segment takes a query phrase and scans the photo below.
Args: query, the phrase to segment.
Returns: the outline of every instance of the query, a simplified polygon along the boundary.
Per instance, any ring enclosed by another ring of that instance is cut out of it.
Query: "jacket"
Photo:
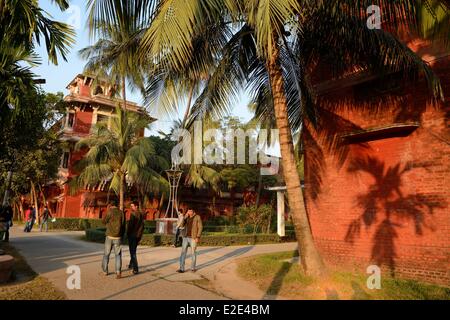
[[[144,231],[144,214],[140,211],[134,211],[136,212],[131,212],[129,222],[128,220],[127,235],[129,237],[134,237],[138,239],[139,240],[141,239]]]
[[[184,229],[182,229],[182,236],[185,237],[196,238],[200,238],[203,228],[203,226],[201,218],[198,214],[196,214],[192,217],[185,217],[183,225]],[[188,236],[189,228],[191,232],[191,234],[192,235]],[[191,221],[192,223],[191,228],[190,228],[189,227]]]
[[[125,218],[123,213],[116,207],[111,207],[103,218],[102,220],[103,222],[106,226],[106,236],[107,236],[115,238],[119,238],[123,237],[125,229]]]

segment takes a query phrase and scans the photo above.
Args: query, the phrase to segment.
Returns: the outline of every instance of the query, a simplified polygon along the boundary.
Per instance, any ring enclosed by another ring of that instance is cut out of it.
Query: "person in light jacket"
[[[192,258],[191,271],[196,273],[196,261],[197,255],[196,250],[198,243],[199,243],[203,228],[201,217],[190,207],[187,211],[183,225],[184,229],[182,231],[183,240],[182,243],[182,249],[180,259],[180,268],[176,271],[179,273],[183,273],[185,270],[185,261],[187,253],[188,247],[191,247],[192,254]]]

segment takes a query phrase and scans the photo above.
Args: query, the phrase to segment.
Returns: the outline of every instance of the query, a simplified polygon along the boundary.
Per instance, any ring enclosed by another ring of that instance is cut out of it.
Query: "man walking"
[[[36,219],[36,207],[33,205],[31,205],[30,222],[29,226],[28,227],[28,232],[31,232],[34,226]]]
[[[182,249],[180,259],[180,269],[176,271],[182,274],[185,270],[185,261],[187,253],[188,247],[191,246],[192,258],[191,271],[196,273],[196,256],[197,258],[196,249],[199,242],[203,227],[201,217],[195,213],[195,212],[191,207],[187,211],[185,218],[184,227],[182,231],[183,240],[182,243]]]
[[[108,271],[109,257],[113,247],[114,247],[115,261],[115,266],[116,278],[119,279],[121,278],[121,267],[122,263],[121,246],[121,238],[123,237],[125,229],[125,218],[123,212],[117,208],[117,200],[114,199],[109,201],[109,207],[105,215],[102,220],[106,226],[105,249],[102,264],[103,273],[108,276]]]
[[[41,216],[42,220],[40,227],[40,231],[41,233],[44,225],[45,223],[45,231],[48,232],[48,222],[49,218],[52,218],[52,216],[48,207],[48,205],[45,205],[44,209]]]
[[[4,242],[9,242],[9,230],[13,225],[13,210],[11,205],[7,203],[6,207],[3,208],[3,212],[2,214],[5,225]],[[1,237],[0,239],[1,241]]]
[[[142,237],[144,230],[144,214],[139,209],[139,204],[136,200],[131,203],[131,211],[130,218],[128,222],[128,226],[127,233],[130,255],[130,259],[129,268],[133,270],[133,274],[138,274],[139,270],[138,267],[137,256],[136,251],[137,253],[137,247]]]

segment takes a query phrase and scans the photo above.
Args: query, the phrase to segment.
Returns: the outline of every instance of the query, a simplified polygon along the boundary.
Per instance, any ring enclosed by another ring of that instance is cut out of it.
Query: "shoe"
[[[117,273],[116,275],[116,279],[121,279],[121,273]]]
[[[139,271],[137,270],[133,270],[133,274],[135,275],[139,273]]]
[[[105,276],[108,276],[110,274],[108,272],[104,272],[104,270],[101,274]]]
[[[175,272],[180,273],[184,273],[184,270],[179,269]]]
[[[191,269],[191,272],[195,273],[197,270],[198,269]]]

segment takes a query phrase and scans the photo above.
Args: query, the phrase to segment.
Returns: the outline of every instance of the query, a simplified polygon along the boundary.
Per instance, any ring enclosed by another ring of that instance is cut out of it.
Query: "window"
[[[109,117],[107,115],[97,114],[97,123],[103,122],[107,122]]]
[[[74,123],[75,115],[74,113],[69,113],[68,116],[68,126],[69,128],[73,128]]]
[[[101,87],[99,86],[97,86],[94,91],[94,95],[101,94],[103,94],[103,91]]]
[[[69,164],[69,160],[70,154],[69,152],[65,152],[63,153],[62,162],[62,168],[67,169]]]

